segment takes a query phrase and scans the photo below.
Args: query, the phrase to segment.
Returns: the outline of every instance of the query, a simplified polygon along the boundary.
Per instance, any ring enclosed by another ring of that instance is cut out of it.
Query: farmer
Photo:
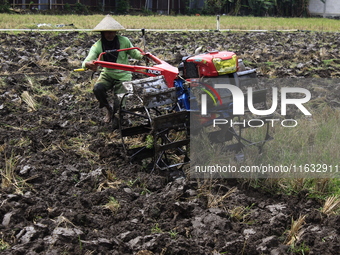
[[[131,80],[132,76],[131,72],[115,69],[104,68],[95,84],[93,90],[95,96],[99,102],[99,109],[104,107],[108,110],[105,119],[104,117],[104,122],[109,123],[117,111],[119,105],[119,101],[116,95],[125,92],[125,88],[123,87],[122,82]],[[128,38],[117,34],[117,30],[118,32],[126,29],[108,14],[93,30],[94,31],[101,32],[101,38],[91,47],[88,55],[82,64],[82,67],[95,71],[96,71],[98,66],[94,64],[101,52],[117,49],[131,48],[133,46]],[[137,50],[130,50],[128,51],[114,52],[103,54],[103,60],[106,61],[124,64],[128,64],[128,55],[135,59],[142,59],[143,55]],[[110,105],[107,99],[107,91],[113,89],[115,97],[113,105]]]

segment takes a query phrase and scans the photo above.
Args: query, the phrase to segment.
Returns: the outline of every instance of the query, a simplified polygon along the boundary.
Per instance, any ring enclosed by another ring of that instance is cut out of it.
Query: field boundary
[[[145,31],[154,32],[273,32],[277,31],[282,32],[290,32],[307,31],[305,30],[294,29],[288,30],[254,30],[232,29],[218,29],[220,30],[214,29],[145,29]],[[91,32],[94,30],[92,29],[0,29],[0,32],[8,32],[6,31],[13,32],[76,32],[74,31],[83,32]],[[124,31],[132,32],[141,31],[141,29],[127,29]]]

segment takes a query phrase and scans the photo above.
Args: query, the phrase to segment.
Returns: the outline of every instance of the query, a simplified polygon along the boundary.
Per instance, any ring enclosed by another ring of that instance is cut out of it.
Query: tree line
[[[197,14],[202,15],[214,15],[221,14],[239,16],[256,16],[301,17],[309,16],[309,12],[308,9],[310,0],[205,0],[202,6],[202,2],[193,0],[185,0],[185,8],[181,10],[171,11],[171,14],[176,14],[193,15]],[[84,5],[78,2],[77,4],[71,5],[66,3],[61,10],[54,10],[54,12],[59,13],[61,12],[65,14],[71,13],[84,14],[98,13],[106,11],[99,7],[102,1],[97,0],[97,5],[96,7]],[[132,5],[130,0],[118,0],[116,6],[110,12],[117,14],[136,14]],[[12,12],[11,5],[11,1],[7,0],[0,0],[0,12]],[[148,9],[142,9],[141,13],[145,15],[154,15],[155,13]],[[326,0],[319,0],[323,2]]]
[[[205,4],[202,10],[203,14],[226,14],[230,15],[263,16],[269,16],[292,17],[305,17],[310,15],[308,9],[310,0],[205,0]]]

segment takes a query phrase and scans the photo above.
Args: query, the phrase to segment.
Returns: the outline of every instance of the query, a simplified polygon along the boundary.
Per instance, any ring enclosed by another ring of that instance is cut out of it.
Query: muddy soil
[[[79,68],[89,48],[98,39],[97,34],[77,33],[29,33],[18,34],[0,33],[0,152],[1,185],[0,204],[0,249],[2,254],[179,254],[323,254],[339,254],[340,215],[327,216],[320,212],[321,201],[310,198],[306,192],[293,195],[278,194],[248,185],[242,185],[243,181],[231,179],[208,182],[186,178],[171,179],[167,174],[148,171],[143,165],[129,163],[125,159],[118,132],[102,121],[105,112],[100,110],[91,90],[93,82],[90,72],[73,72],[73,68]],[[185,33],[148,33],[146,50],[174,65],[178,65],[182,56],[192,54],[199,47],[235,51],[251,68],[257,68],[259,77],[302,77],[317,78],[340,77],[340,33],[317,33],[302,31],[291,33],[274,32],[262,33],[229,33],[207,32]],[[333,107],[339,107],[340,87],[333,84],[329,88],[310,91],[315,99],[320,97]],[[288,233],[293,219],[297,220],[302,215],[306,215],[294,248],[288,244]],[[143,47],[140,32],[125,32],[135,46]],[[229,191],[229,196],[218,200]],[[29,98],[33,99],[36,105],[30,103]]]

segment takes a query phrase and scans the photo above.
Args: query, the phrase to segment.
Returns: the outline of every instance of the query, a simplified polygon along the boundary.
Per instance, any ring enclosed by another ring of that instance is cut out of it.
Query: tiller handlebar
[[[116,50],[112,50],[101,53],[96,61],[94,61],[94,64],[107,68],[112,69],[116,69],[144,74],[148,76],[154,77],[156,76],[163,75],[167,83],[168,87],[174,87],[174,81],[177,77],[179,72],[177,67],[175,67],[160,59],[150,53],[146,53],[138,47],[133,47],[129,48]],[[137,50],[141,52],[141,54],[149,60],[153,61],[155,64],[154,66],[150,66],[130,65],[111,62],[105,61],[102,60],[103,55],[108,53],[125,51],[129,51],[132,50]]]

